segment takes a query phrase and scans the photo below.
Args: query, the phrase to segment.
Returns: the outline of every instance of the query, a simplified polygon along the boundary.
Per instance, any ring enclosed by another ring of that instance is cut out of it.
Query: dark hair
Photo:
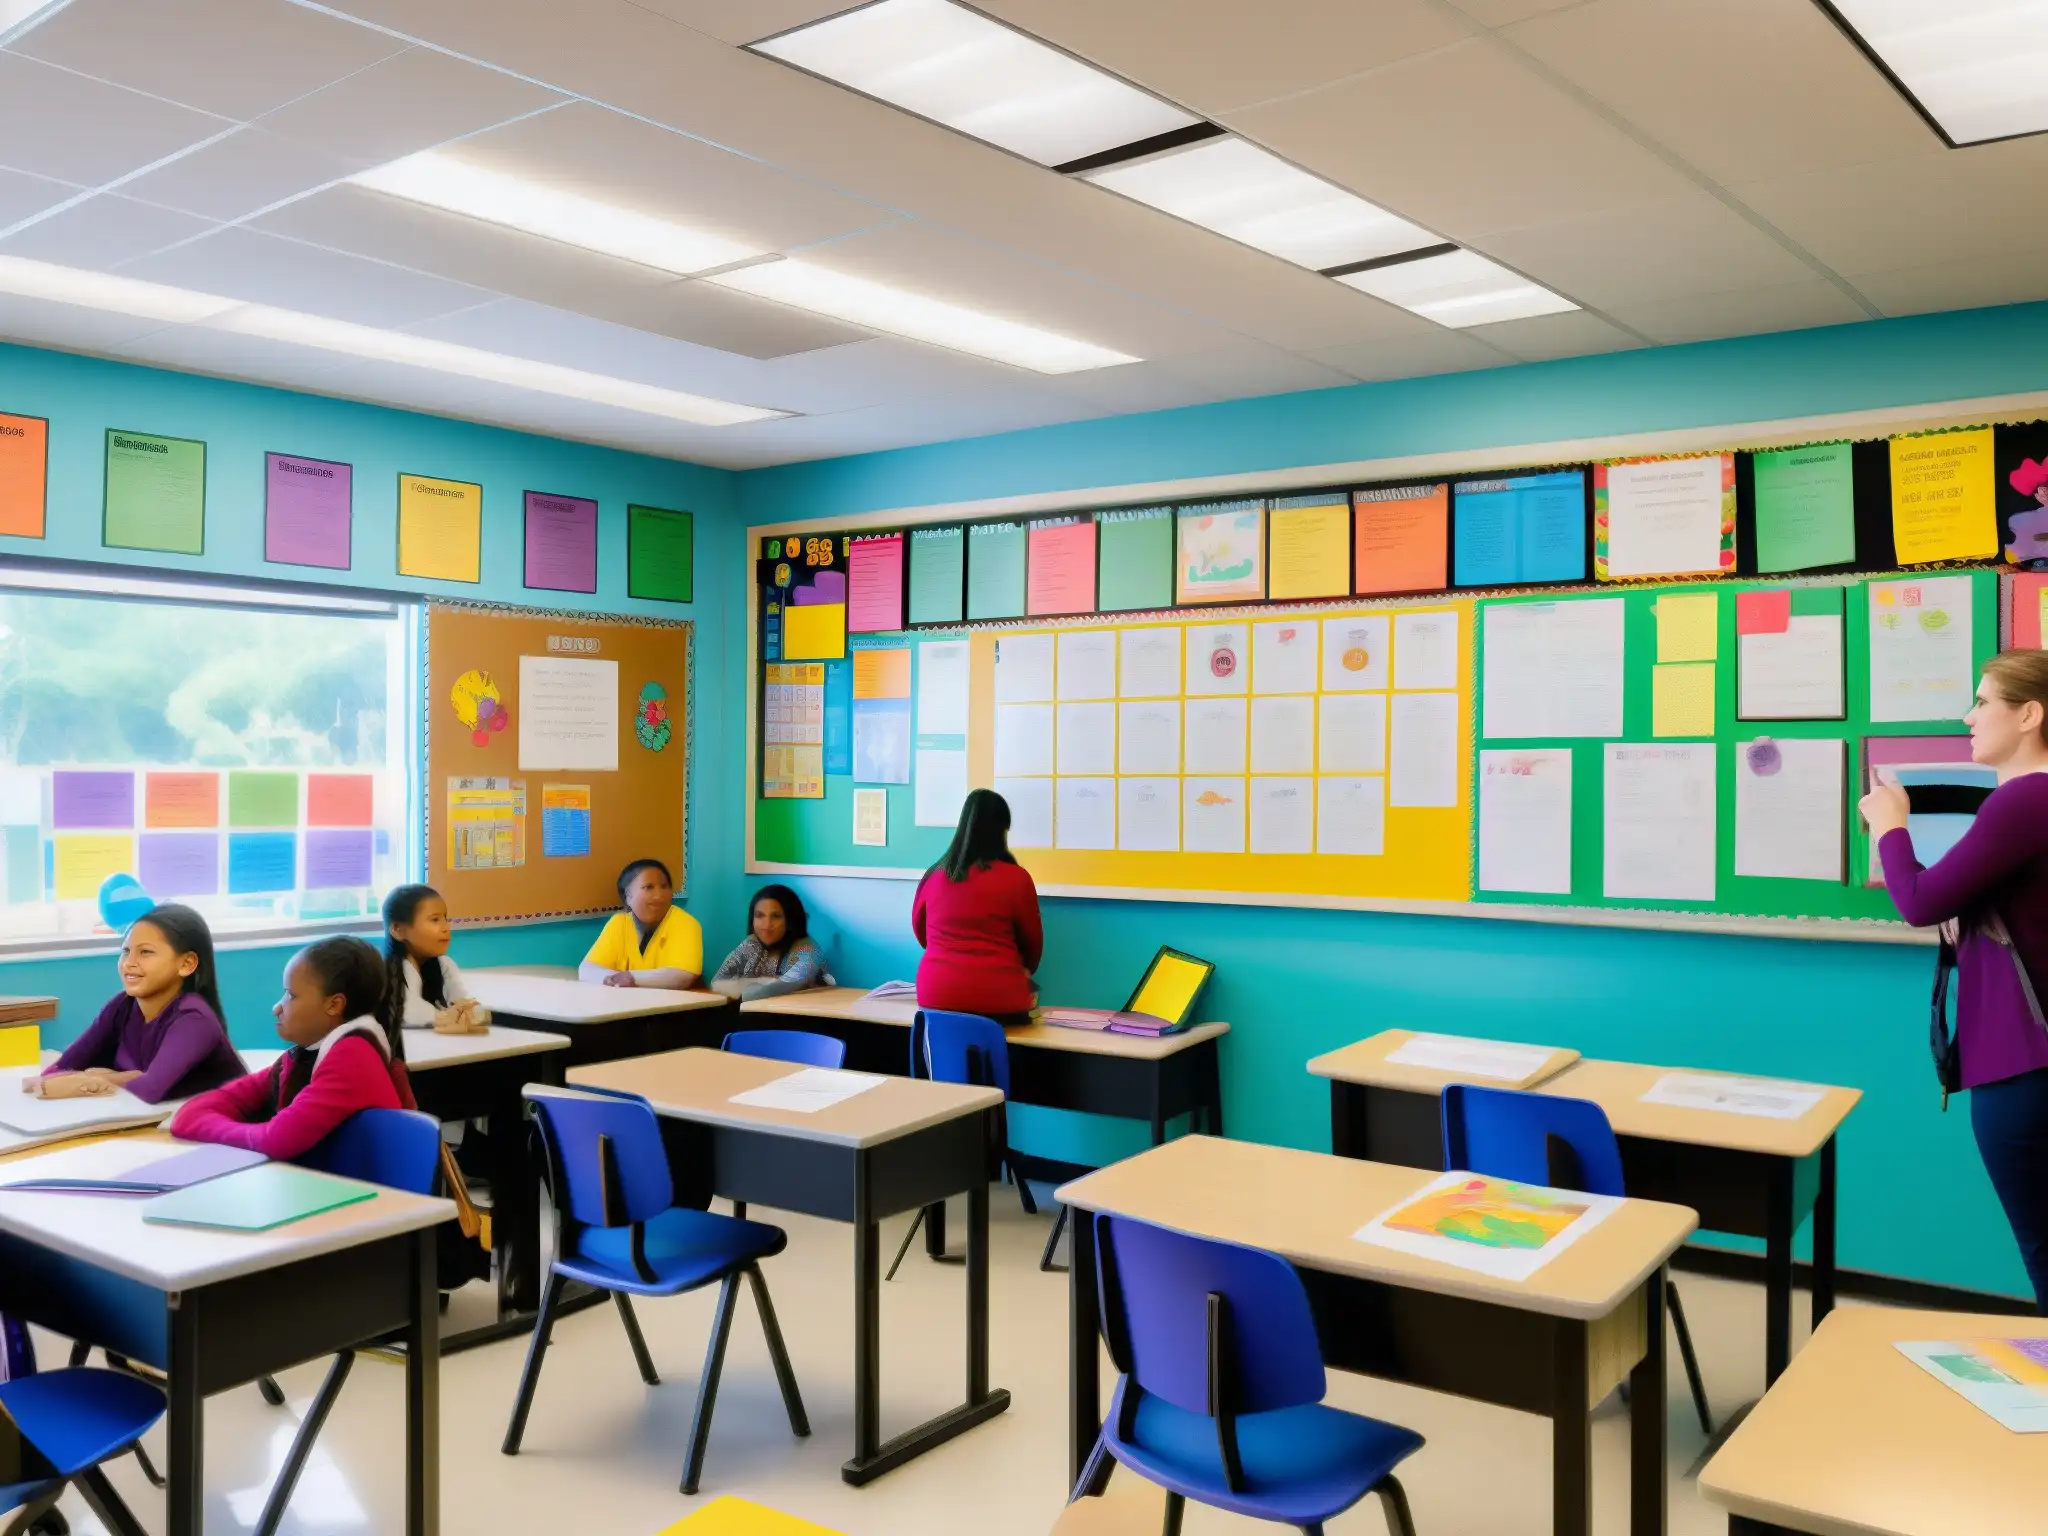
[[[976,788],[966,796],[955,833],[937,868],[942,869],[949,881],[957,883],[965,880],[972,869],[986,869],[994,862],[1016,863],[1007,845],[1007,833],[1011,825],[1011,814],[1005,798],[991,789]]]
[[[408,946],[390,931],[396,925],[412,923],[422,902],[440,898],[440,892],[421,883],[400,886],[388,894],[382,906],[385,936],[386,985],[382,1021],[390,1032],[402,1028],[407,992],[404,964],[409,955]],[[420,972],[423,998],[438,1010],[447,1006],[444,978],[439,957],[429,957],[415,961]]]
[[[617,889],[621,904],[625,902],[628,890],[638,875],[649,869],[658,870],[673,890],[675,882],[671,873],[663,862],[652,858],[635,860],[626,865],[618,876]]]
[[[345,1000],[344,1018],[370,1015],[382,1022],[386,988],[386,969],[383,957],[368,942],[354,936],[334,936],[317,941],[300,951],[296,959],[310,968],[325,995],[341,994]],[[402,1031],[386,1026],[392,1060],[403,1060]]]
[[[749,901],[747,920],[747,934],[752,937],[753,918],[756,907],[762,900],[773,900],[781,907],[785,921],[785,933],[780,952],[785,953],[799,941],[808,938],[808,921],[807,912],[801,899],[791,888],[780,884],[770,884],[759,889]]]
[[[129,927],[131,934],[136,924],[147,923],[156,928],[177,954],[193,954],[198,959],[194,972],[182,980],[181,992],[195,994],[205,1001],[225,1027],[226,1020],[218,989],[214,947],[209,928],[203,916],[191,907],[180,904],[163,904],[154,907]]]

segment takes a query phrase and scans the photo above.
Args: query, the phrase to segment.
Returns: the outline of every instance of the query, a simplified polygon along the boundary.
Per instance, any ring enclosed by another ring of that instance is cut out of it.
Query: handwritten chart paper
[[[481,485],[412,475],[399,476],[398,575],[473,583],[480,581],[480,527],[482,490]]]
[[[1353,590],[1360,595],[1439,591],[1448,585],[1449,486],[1437,486],[1382,488],[1354,492]]]
[[[2008,1430],[2025,1434],[2048,1434],[2048,1338],[2027,1338],[1897,1342],[1899,1352]]]
[[[693,517],[690,513],[630,504],[627,509],[628,545],[628,593],[630,597],[687,603],[693,600]]]
[[[1840,719],[1844,717],[1843,592],[1838,588],[1805,588],[1745,592],[1737,595],[1738,668],[1738,718],[1754,720],[1801,719]]]
[[[1484,734],[1490,738],[1569,737],[1614,737],[1623,730],[1624,602],[1618,598],[1568,602],[1497,604],[1485,608],[1483,699]]]
[[[1016,618],[1024,616],[1026,592],[1027,535],[1022,523],[972,525],[968,532],[967,584],[966,591],[967,619],[973,621]]]
[[[618,764],[619,714],[618,662],[609,660],[521,655],[518,705],[519,765],[522,771],[569,769],[616,771]]]
[[[1753,454],[1758,571],[1773,574],[1851,563],[1855,558],[1852,447],[1847,441]]]
[[[963,528],[947,527],[913,529],[909,553],[909,622],[913,625],[959,623],[963,615],[966,537]]]
[[[1572,752],[1567,747],[1518,750],[1487,750],[1480,752],[1478,886],[1485,891],[1567,895],[1571,892],[1571,854]]]
[[[1584,472],[1575,470],[1551,474],[1459,482],[1455,488],[1453,520],[1454,584],[1460,587],[1583,580],[1586,573],[1586,508]]]
[[[1603,894],[1608,898],[1713,901],[1716,881],[1716,814],[1715,747],[1712,743],[1648,745],[1609,742],[1604,751],[1604,811]]]
[[[1440,1175],[1410,1200],[1378,1216],[1354,1233],[1355,1240],[1504,1280],[1525,1281],[1611,1215],[1623,1203],[1620,1199],[1558,1190],[1456,1171]]]
[[[1314,780],[1306,777],[1262,777],[1249,780],[1249,849],[1254,854],[1308,854],[1314,850]]]
[[[203,553],[206,455],[204,442],[109,429],[106,434],[103,524],[103,542],[106,546],[196,555]]]
[[[1333,502],[1279,502],[1269,513],[1269,596],[1272,600],[1348,596],[1351,510],[1347,501],[1340,499]]]
[[[1738,745],[1735,752],[1736,816],[1734,871],[1737,875],[1840,882],[1845,878],[1845,742],[1836,738],[1770,740],[1762,738]]]
[[[1032,524],[1029,530],[1028,547],[1026,609],[1030,616],[1087,614],[1096,611],[1096,525],[1091,518],[1073,518]]]
[[[47,499],[47,421],[41,418],[0,413],[0,535],[33,538],[44,537]]]
[[[1900,565],[1995,556],[1998,551],[1993,429],[1989,428],[1891,439],[1890,446],[1893,540]]]
[[[524,500],[524,586],[530,589],[595,593],[597,589],[598,506],[595,500],[527,491]]]
[[[1870,719],[1874,722],[1960,719],[1972,708],[1977,678],[1972,656],[1973,592],[1969,577],[1955,576],[1868,584]]]
[[[1796,1121],[1825,1099],[1827,1088],[1795,1082],[1697,1073],[1672,1072],[1661,1075],[1641,1097],[1640,1102],[1758,1118]]]
[[[1124,612],[1168,607],[1173,601],[1174,517],[1168,508],[1103,512],[1096,517],[1100,547],[1100,587],[1097,606],[1104,612]]]
[[[1385,1058],[1387,1063],[1521,1084],[1537,1074],[1554,1053],[1554,1048],[1475,1038],[1422,1033],[1413,1036]]]
[[[849,586],[847,624],[851,633],[878,633],[899,631],[903,626],[904,586],[904,534],[896,533],[875,537],[855,537],[848,542]]]
[[[347,570],[351,564],[352,506],[352,467],[348,464],[270,453],[265,455],[265,560],[271,562]]]
[[[1734,569],[1735,490],[1733,454],[1600,465],[1595,468],[1596,575],[1601,579],[1719,572]]]

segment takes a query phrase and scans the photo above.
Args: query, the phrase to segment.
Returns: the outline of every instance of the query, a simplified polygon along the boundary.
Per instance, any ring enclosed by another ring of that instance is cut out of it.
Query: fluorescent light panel
[[[750,45],[754,50],[1046,165],[1060,165],[1198,123],[1200,119],[1086,63],[949,0],[883,0]]]
[[[385,361],[619,408],[697,425],[727,426],[790,415],[782,411],[734,403],[436,340],[127,278],[0,255],[0,292],[170,323],[192,324],[367,359]]]
[[[2048,131],[2048,4],[2042,0],[1833,0],[1831,10],[1881,62],[1954,144],[1961,145]]]
[[[12,43],[68,4],[70,0],[0,0],[0,44]]]
[[[1237,137],[1229,136],[1083,174],[1086,180],[1237,241],[1316,271],[1438,244],[1438,237]]]
[[[1580,306],[1471,251],[1463,249],[1338,275],[1336,280],[1450,328],[1461,328],[1575,310]]]

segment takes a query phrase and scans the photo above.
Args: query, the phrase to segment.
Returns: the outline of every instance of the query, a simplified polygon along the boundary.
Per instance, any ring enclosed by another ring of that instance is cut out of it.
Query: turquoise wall
[[[1302,1066],[1315,1053],[1397,1024],[1570,1046],[1590,1054],[1853,1084],[1867,1095],[1841,1135],[1841,1261],[1850,1267],[1988,1291],[2026,1293],[2017,1254],[1970,1140],[1964,1104],[1941,1115],[1923,1040],[1932,951],[1883,945],[1777,940],[1342,912],[1062,900],[1046,902],[1047,958],[1039,976],[1049,997],[1116,1005],[1157,944],[1169,942],[1219,962],[1210,1012],[1234,1024],[1224,1048],[1228,1126],[1235,1135],[1310,1147],[1327,1145],[1327,1096]],[[2032,305],[1817,330],[1199,407],[753,472],[740,477],[740,508],[750,524],[1171,478],[1853,410],[2048,389],[2048,305]],[[913,974],[907,883],[819,878],[800,885],[838,935],[838,968],[858,984]],[[1131,1126],[1068,1128],[1038,1117],[1019,1128],[1110,1156],[1136,1145]],[[736,696],[746,686],[738,648],[727,683]]]
[[[0,557],[44,558],[625,614],[696,620],[690,785],[688,904],[700,913],[737,910],[743,843],[732,811],[740,794],[737,757],[722,747],[742,730],[745,696],[729,683],[745,666],[731,648],[744,635],[743,528],[737,517],[734,475],[685,463],[394,410],[0,344],[0,411],[46,417],[51,425],[47,538],[0,538]],[[205,555],[192,557],[101,548],[104,433],[109,427],[195,439],[208,443]],[[265,563],[262,557],[264,455],[268,450],[341,461],[354,465],[353,569],[347,573]],[[484,489],[482,582],[474,585],[396,576],[396,486],[400,471],[482,483]],[[594,595],[528,591],[522,587],[522,494],[532,488],[599,500],[599,592]],[[630,501],[694,512],[697,602],[685,605],[631,600],[625,595],[625,507]],[[109,955],[0,963],[0,991],[56,994],[62,1009],[51,1042],[75,1037],[117,987]],[[222,953],[223,998],[237,1042],[251,1046],[273,1042],[269,1012],[290,947],[258,946]],[[453,951],[460,964],[573,963],[587,947],[596,925],[584,920],[459,934]]]

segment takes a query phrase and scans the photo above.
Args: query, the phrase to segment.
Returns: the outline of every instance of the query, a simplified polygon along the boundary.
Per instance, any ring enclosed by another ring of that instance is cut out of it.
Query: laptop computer
[[[1046,1008],[1038,1015],[1041,1023],[1059,1027],[1088,1029],[1144,1036],[1158,1036],[1181,1031],[1194,1022],[1194,1009],[1214,971],[1214,964],[1168,946],[1160,947],[1122,1009]]]

